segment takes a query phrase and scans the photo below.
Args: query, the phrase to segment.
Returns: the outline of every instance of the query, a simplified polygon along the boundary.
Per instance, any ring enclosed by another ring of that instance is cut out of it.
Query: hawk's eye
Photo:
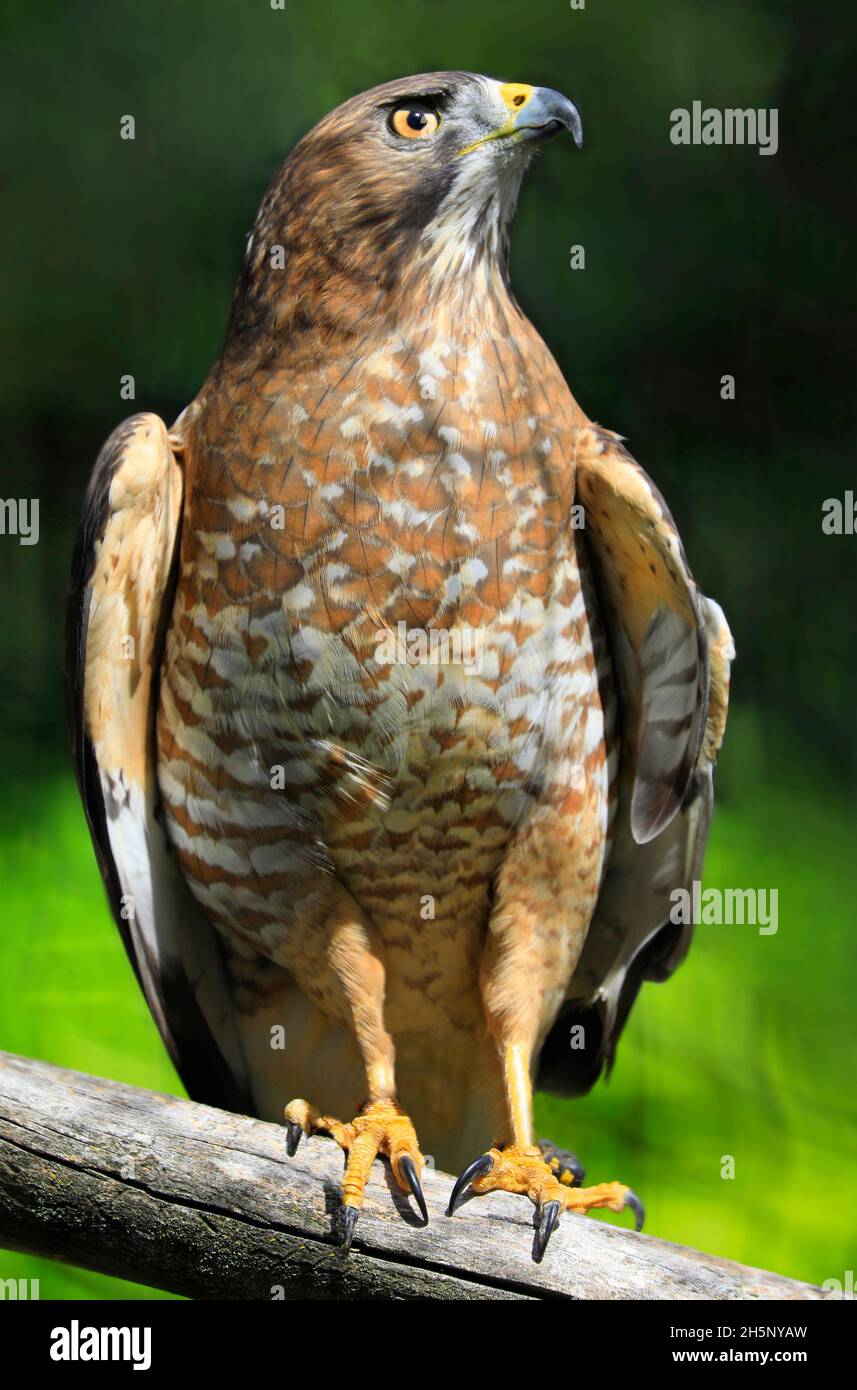
[[[437,129],[440,123],[437,113],[427,105],[416,102],[409,102],[396,107],[390,117],[390,127],[394,133],[407,139],[424,139],[430,137]]]

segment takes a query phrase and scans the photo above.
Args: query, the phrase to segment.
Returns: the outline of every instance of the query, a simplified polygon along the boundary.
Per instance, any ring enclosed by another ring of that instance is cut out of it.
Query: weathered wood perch
[[[819,1299],[821,1289],[581,1217],[565,1216],[540,1267],[531,1261],[533,1231],[527,1203],[501,1193],[467,1203],[451,1221],[444,1215],[452,1178],[429,1170],[423,1179],[431,1223],[425,1228],[380,1163],[373,1172],[351,1255],[343,1259],[331,1239],[343,1158],[332,1142],[320,1137],[303,1143],[296,1158],[287,1160],[282,1128],[266,1123],[0,1052],[0,1247],[35,1253],[195,1298],[432,1299]]]

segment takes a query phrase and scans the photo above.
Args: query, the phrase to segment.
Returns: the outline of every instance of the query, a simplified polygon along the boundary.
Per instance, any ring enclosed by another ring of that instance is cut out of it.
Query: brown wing
[[[621,705],[619,798],[611,830],[611,848],[595,914],[564,1005],[544,1046],[540,1061],[539,1086],[568,1094],[582,1094],[594,1084],[604,1064],[611,1065],[622,1028],[644,980],[665,980],[687,954],[693,927],[670,922],[673,892],[700,878],[713,801],[713,769],[726,725],[730,664],[735,649],[720,606],[700,594],[690,574],[672,518],[650,480],[611,435],[596,431],[578,460],[580,497],[584,500],[587,546],[597,577],[600,610],[605,619]],[[570,1028],[582,1023],[585,1047],[570,1047]]]
[[[693,772],[705,722],[709,678],[706,628],[698,590],[688,567],[674,521],[655,486],[614,435],[592,428],[582,431],[577,458],[578,496],[585,509],[585,530],[622,703],[622,762],[634,772],[630,825],[638,844],[654,838],[665,828],[681,806]]]
[[[152,414],[134,415],[114,431],[101,451],[88,489],[72,569],[66,633],[66,690],[67,716],[78,785],[114,918],[160,1033],[191,1096],[233,1110],[249,1108],[246,1070],[236,1031],[217,938],[187,886],[166,839],[159,816],[154,749],[154,724],[163,636],[172,598],[182,502],[182,475],[163,422]]]

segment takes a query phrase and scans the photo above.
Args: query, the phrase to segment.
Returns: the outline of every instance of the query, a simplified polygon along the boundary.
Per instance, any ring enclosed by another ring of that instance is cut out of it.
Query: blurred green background
[[[512,249],[516,294],[548,340],[585,410],[623,435],[671,501],[700,585],[723,602],[737,641],[733,712],[719,771],[719,802],[706,869],[707,886],[779,889],[779,933],[761,937],[751,927],[700,927],[690,958],[667,987],[646,986],[626,1031],[613,1078],[580,1103],[538,1098],[539,1131],[578,1150],[593,1182],[619,1176],[645,1196],[651,1233],[817,1282],[857,1268],[855,756],[855,537],[822,535],[821,502],[855,486],[854,344],[857,339],[854,179],[856,18],[850,6],[825,0],[590,0],[582,11],[561,0],[369,0],[271,8],[270,0],[118,0],[105,4],[6,6],[1,144],[7,208],[0,229],[5,286],[0,330],[3,497],[40,497],[41,543],[30,548],[0,536],[0,905],[0,1047],[144,1086],[181,1093],[110,921],[70,772],[61,718],[61,626],[67,572],[84,483],[104,436],[131,409],[156,409],[170,421],[196,392],[219,348],[244,242],[268,178],[299,135],[340,100],[390,76],[459,66],[560,88],[580,105],[587,139],[582,156],[554,141],[526,182]],[[779,108],[779,152],[670,144],[670,110],[702,105]],[[42,1297],[159,1297],[152,1291],[11,1253],[0,1253],[0,1278],[40,1277]],[[122,115],[136,116],[136,141],[119,140]],[[137,379],[133,407],[118,394],[125,373]],[[736,376],[736,400],[720,400],[720,377]],[[569,268],[573,244],[586,247],[586,271]],[[722,1156],[734,1155],[735,1179],[721,1178]]]

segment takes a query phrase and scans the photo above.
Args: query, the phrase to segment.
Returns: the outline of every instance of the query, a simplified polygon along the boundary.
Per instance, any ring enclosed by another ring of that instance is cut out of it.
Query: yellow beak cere
[[[500,96],[512,113],[517,114],[531,98],[535,89],[532,85],[520,83],[505,83],[500,88]]]

